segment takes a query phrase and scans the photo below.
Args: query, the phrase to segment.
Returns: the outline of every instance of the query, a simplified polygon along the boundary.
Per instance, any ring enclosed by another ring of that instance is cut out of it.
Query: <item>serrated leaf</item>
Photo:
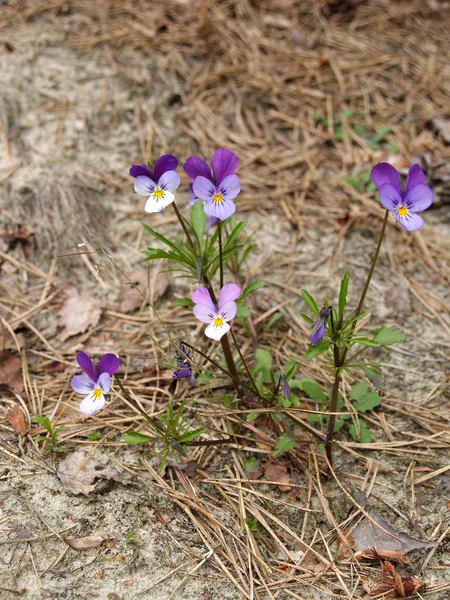
[[[397,329],[393,327],[389,327],[383,326],[374,332],[373,340],[380,345],[390,345],[398,343],[405,340],[406,336]]]
[[[237,308],[236,317],[246,318],[250,316],[251,314],[250,308],[243,302],[239,299],[236,302]]]
[[[359,412],[365,412],[371,410],[377,406],[379,406],[382,400],[378,393],[374,392],[369,392],[365,394],[354,403],[354,408]]]
[[[341,282],[340,288],[339,299],[339,319],[341,319],[343,315],[346,304],[347,295],[349,279],[350,271],[346,270]]]
[[[129,445],[135,445],[147,443],[155,439],[151,437],[137,432],[127,432],[123,433],[121,438],[123,442],[127,443]]]
[[[290,435],[286,433],[282,433],[278,438],[275,445],[275,449],[273,453],[273,457],[277,457],[291,450],[297,445],[297,441],[290,436]]]
[[[349,399],[352,400],[358,399],[365,395],[368,391],[368,384],[365,382],[359,382],[353,386],[349,395]]]
[[[255,281],[246,287],[243,291],[239,299],[243,299],[253,292],[263,287],[264,287],[265,283],[264,281]]]
[[[308,306],[315,316],[319,316],[319,312],[320,312],[314,299],[306,290],[302,289],[301,294],[307,306]]]
[[[268,371],[271,369],[273,360],[271,355],[267,350],[260,348],[258,348],[255,353],[255,357],[258,364],[258,365],[262,367]]]
[[[318,344],[310,346],[307,351],[305,356],[307,360],[310,360],[315,357],[321,354],[322,354],[328,350],[331,344],[328,340],[322,339]]]

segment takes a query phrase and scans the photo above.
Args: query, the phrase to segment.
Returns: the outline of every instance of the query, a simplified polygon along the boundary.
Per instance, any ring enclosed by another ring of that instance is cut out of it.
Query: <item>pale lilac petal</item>
[[[158,181],[158,186],[165,190],[174,193],[178,187],[180,183],[180,177],[176,172],[172,170],[173,171],[168,171],[163,174]]]
[[[405,229],[409,231],[413,231],[419,229],[424,225],[424,221],[418,214],[409,212],[407,216],[401,217],[395,212],[392,212],[393,215],[401,226]]]
[[[178,166],[178,159],[171,154],[165,154],[159,158],[156,162],[154,166],[154,178],[157,182],[163,174],[169,171],[174,171]]]
[[[89,394],[93,390],[95,386],[95,382],[89,378],[84,375],[75,375],[71,380],[71,386],[73,390],[77,393],[82,394]]]
[[[217,341],[219,341],[223,336],[226,333],[230,330],[230,326],[228,323],[224,322],[221,326],[217,326],[212,323],[205,329],[205,335],[208,337]]]
[[[134,186],[135,191],[140,195],[148,196],[152,193],[156,186],[155,182],[147,176],[139,176],[135,179]]]
[[[380,201],[383,207],[388,210],[396,210],[397,206],[403,203],[401,195],[397,191],[392,185],[385,183],[387,184],[382,185],[378,191]]]
[[[97,383],[101,388],[103,393],[106,394],[110,392],[112,381],[111,377],[108,372],[103,372],[99,377]]]
[[[105,404],[105,398],[103,394],[98,398],[95,397],[93,391],[80,403],[79,410],[83,413],[91,416],[103,408]]]
[[[135,164],[130,168],[129,172],[132,177],[136,178],[139,176],[145,176],[153,180],[155,179],[154,174],[151,169],[145,166]]]
[[[98,363],[97,368],[97,375],[99,376],[103,373],[107,373],[112,376],[118,369],[120,364],[120,360],[116,355],[111,353],[107,353],[101,357]]]
[[[203,304],[195,304],[193,308],[193,312],[196,318],[200,321],[204,323],[211,323],[216,313],[216,308],[211,309],[211,307]]]
[[[175,197],[173,193],[166,191],[165,190],[163,196],[160,198],[155,198],[154,195],[149,196],[144,208],[145,212],[150,213],[160,212],[166,207],[174,201]]]
[[[195,304],[201,304],[207,306],[215,312],[216,312],[216,307],[213,302],[211,298],[210,294],[207,288],[202,286],[196,289],[191,296],[192,300]]]
[[[386,184],[391,185],[401,196],[401,186],[400,179],[399,175],[397,171],[393,166],[385,162],[383,162],[378,164],[372,169],[371,174],[371,178],[374,185],[379,189]]]
[[[420,165],[416,163],[416,164],[412,165],[409,170],[406,182],[405,190],[405,194],[408,194],[409,190],[413,187],[420,184],[424,184],[426,180],[425,174],[420,167]]]
[[[205,201],[210,202],[213,196],[216,192],[216,188],[214,184],[208,179],[203,176],[198,176],[195,180],[193,184],[193,191],[198,199]]]
[[[233,283],[228,283],[223,286],[219,292],[218,303],[219,312],[221,312],[223,307],[225,303],[236,300],[241,294],[241,288],[237,284]]]
[[[231,320],[235,317],[237,310],[237,306],[236,302],[232,301],[230,301],[225,303],[220,307],[219,311],[221,316],[222,316],[225,321],[229,321]]]
[[[311,345],[315,345],[320,342],[324,335],[325,331],[325,322],[315,333],[311,335],[310,339]]]
[[[186,161],[183,166],[184,171],[193,182],[199,176],[206,178],[212,182],[213,181],[210,169],[205,161],[195,156],[190,156]]]
[[[431,189],[428,185],[424,184],[417,184],[409,189],[404,198],[404,202],[409,210],[413,212],[420,212],[427,209],[432,203],[433,199],[433,193]]]
[[[188,202],[191,206],[192,205],[196,202],[197,198],[193,190],[193,185],[191,182],[189,185],[189,189]]]
[[[212,227],[218,223],[218,221],[220,220],[213,216],[207,215],[207,218],[205,226],[205,232],[208,232]]]
[[[82,371],[95,382],[97,378],[96,372],[92,361],[90,357],[85,353],[81,351],[76,354],[76,360]]]
[[[226,148],[220,148],[213,154],[211,162],[217,185],[219,185],[224,179],[233,174],[237,167],[239,162],[237,156],[232,152]]]
[[[241,187],[237,175],[231,175],[226,177],[218,187],[220,193],[222,193],[224,201],[233,200],[237,197],[241,190]]]
[[[222,221],[233,215],[236,209],[236,206],[233,201],[229,200],[225,201],[218,203],[213,201],[206,204],[204,208],[205,213],[210,216],[215,217],[221,221]]]

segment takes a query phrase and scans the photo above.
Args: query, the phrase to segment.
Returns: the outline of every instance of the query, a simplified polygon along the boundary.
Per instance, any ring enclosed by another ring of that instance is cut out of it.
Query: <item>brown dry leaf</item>
[[[14,393],[21,394],[23,391],[22,362],[20,358],[6,350],[0,352],[0,384],[9,387]]]
[[[23,412],[18,403],[13,403],[8,411],[7,415],[7,419],[12,426],[14,430],[17,434],[21,436],[25,436],[28,431],[28,427],[25,421]]]
[[[98,547],[104,540],[104,538],[100,536],[87,536],[89,537],[75,538],[64,538],[64,541],[72,548],[78,550],[83,550]]]
[[[147,270],[142,269],[129,274],[129,278],[133,283],[137,284],[137,287],[145,296],[150,297],[149,282],[151,290],[153,303],[163,296],[167,289],[169,284],[169,280],[165,274],[158,274],[149,280],[149,275]],[[119,293],[120,311],[124,313],[131,312],[140,308],[143,302],[143,298],[136,288],[125,282],[121,284]]]
[[[397,531],[377,513],[371,515],[374,522],[364,519],[351,533],[353,540],[353,546],[356,558],[371,558],[370,554],[375,551],[380,556],[390,551],[397,551],[403,555],[416,549],[428,549],[434,547],[434,543],[425,542],[412,538],[406,533]],[[383,529],[377,527],[377,522]],[[369,556],[363,554],[368,552]]]
[[[3,332],[0,336],[0,350],[2,351],[7,349],[11,349],[16,350],[24,348],[26,343],[26,339],[22,332],[16,333],[15,336],[17,343],[16,342],[10,333],[5,328]],[[16,347],[18,342],[19,347],[20,348]]]
[[[87,495],[94,491],[99,491],[105,487],[106,480],[120,481],[120,474],[114,467],[106,466],[101,464],[91,457],[87,458],[87,454],[83,450],[78,450],[68,455],[60,464],[57,474],[62,483],[67,490],[74,494],[82,494]]]
[[[86,331],[90,326],[95,327],[99,322],[101,315],[101,306],[100,301],[88,294],[79,294],[78,290],[72,286],[68,286],[64,291],[66,298],[59,312],[60,322],[64,329],[61,335],[62,342],[70,337]]]
[[[355,556],[359,559],[379,560],[382,559],[402,564],[407,564],[408,560],[401,552],[393,550],[388,550],[381,548],[373,549],[367,549],[361,552],[358,552]]]
[[[363,586],[366,592],[373,596],[377,596],[383,593],[383,598],[394,598],[399,597],[404,598],[408,598],[416,594],[423,584],[420,579],[413,577],[402,577],[396,573],[394,565],[386,561],[382,566],[382,570],[377,580],[365,582]]]
[[[289,474],[287,472],[287,467],[280,463],[271,463],[265,466],[264,478],[268,481],[275,482],[279,483],[278,488],[282,491],[288,491],[291,489],[291,485],[289,485],[291,482]]]
[[[298,540],[295,543],[295,551],[289,553],[292,561],[297,564],[299,564],[304,568],[313,573],[318,574],[326,570],[328,566],[316,556],[312,550],[308,548],[305,544]]]

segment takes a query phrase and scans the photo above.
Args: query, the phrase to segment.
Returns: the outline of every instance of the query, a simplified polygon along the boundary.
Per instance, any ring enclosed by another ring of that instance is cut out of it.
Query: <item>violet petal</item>
[[[215,217],[221,221],[223,221],[232,215],[236,211],[236,206],[233,201],[229,200],[225,200],[220,203],[217,203],[213,201],[206,204],[204,210],[207,215]]]
[[[241,187],[237,175],[228,175],[222,182],[219,187],[220,193],[222,193],[224,201],[230,200],[234,200],[239,194],[241,190]]]
[[[144,176],[148,177],[153,180],[155,179],[154,174],[151,169],[147,167],[142,165],[135,164],[130,168],[129,172],[131,176],[135,178],[139,176]]]
[[[413,231],[421,228],[424,224],[424,220],[418,214],[409,212],[407,216],[401,217],[396,212],[392,212],[394,216],[400,225],[405,229],[409,231]]]
[[[186,161],[183,166],[184,171],[185,171],[189,178],[193,181],[200,176],[204,177],[212,182],[213,181],[210,168],[206,162],[200,158],[194,156],[190,156]]]
[[[193,190],[197,198],[204,201],[209,202],[212,200],[212,196],[216,193],[216,188],[214,184],[208,179],[203,176],[198,176],[195,180],[193,184]]]
[[[213,302],[211,298],[210,294],[207,288],[202,286],[197,288],[193,293],[191,297],[193,302],[196,304],[202,304],[207,306],[211,308],[214,313],[216,311],[216,307]]]
[[[218,187],[222,181],[227,177],[233,174],[237,167],[239,162],[237,156],[227,148],[220,148],[212,155],[211,163],[215,176]]]
[[[154,178],[157,182],[163,174],[169,171],[174,171],[178,166],[178,159],[174,155],[170,154],[165,154],[158,159],[155,163],[154,168]]]
[[[138,176],[135,180],[134,184],[134,188],[137,194],[145,196],[150,196],[154,190],[157,186],[153,180],[146,176]]]
[[[165,190],[170,191],[168,192],[174,193],[178,187],[180,183],[180,177],[175,171],[171,170],[166,172],[159,178],[158,182],[158,186]]]
[[[431,189],[428,185],[424,184],[417,184],[409,189],[405,196],[404,201],[409,210],[415,213],[420,212],[427,209],[432,203],[433,199],[433,193]]]
[[[103,408],[105,404],[105,398],[103,394],[98,398],[95,397],[93,393],[91,393],[80,403],[79,410],[83,413],[92,416],[97,412]]]
[[[378,191],[379,197],[381,203],[384,208],[391,211],[396,210],[397,206],[402,204],[403,202],[402,198],[395,188],[391,184],[386,183],[380,187]]]
[[[95,383],[92,379],[89,378],[84,375],[77,375],[71,378],[71,386],[73,390],[77,393],[82,394],[88,394],[94,389]]]
[[[116,355],[111,353],[107,353],[101,357],[98,363],[97,368],[97,375],[99,376],[103,373],[107,373],[112,376],[118,369],[120,364],[120,360]]]
[[[325,331],[325,322],[315,333],[311,335],[310,340],[311,345],[315,345],[320,342],[324,335]]]
[[[223,286],[219,292],[218,303],[219,312],[221,312],[224,305],[229,302],[237,299],[241,294],[241,288],[237,284],[233,283],[228,283]]]
[[[236,302],[232,301],[230,301],[223,304],[219,311],[224,320],[228,322],[228,321],[232,320],[235,316],[237,311],[237,306]]]
[[[409,170],[406,182],[405,191],[405,195],[408,194],[409,190],[413,187],[419,184],[424,184],[426,180],[425,174],[420,167],[420,165],[416,163],[416,164],[412,165]]]
[[[92,360],[85,352],[79,351],[76,356],[76,360],[82,371],[91,379],[95,382],[97,379],[96,372]]]
[[[110,392],[112,381],[111,377],[107,372],[103,372],[99,377],[97,383],[101,388],[103,393],[106,394]]]
[[[382,162],[377,164],[371,171],[371,178],[374,185],[379,189],[386,184],[390,184],[401,196],[401,186],[400,179],[399,175],[397,171],[393,166],[386,162]]]
[[[195,304],[193,308],[193,312],[196,318],[200,321],[204,323],[211,323],[214,318],[216,311],[215,306],[213,311],[210,306],[203,304]]]

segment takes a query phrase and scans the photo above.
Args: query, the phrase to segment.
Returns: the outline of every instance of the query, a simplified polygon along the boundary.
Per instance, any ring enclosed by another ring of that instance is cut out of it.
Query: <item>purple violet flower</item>
[[[289,401],[290,396],[290,392],[289,385],[285,377],[282,373],[281,378],[281,390],[286,401]]]
[[[187,379],[192,387],[196,386],[195,385],[195,377],[193,376],[191,366],[190,368],[189,354],[182,342],[179,343],[179,349],[176,353],[177,361],[177,365],[178,369],[172,373],[172,380],[181,379]]]
[[[119,358],[115,355],[110,353],[103,355],[95,368],[91,359],[85,352],[77,352],[76,359],[78,364],[85,375],[77,375],[72,378],[71,382],[71,386],[76,393],[82,394],[86,395],[79,408],[82,413],[92,416],[105,406],[105,394],[109,393],[112,381],[111,376],[118,370],[120,362]]]
[[[205,226],[205,232],[208,232],[213,226],[217,224],[218,220],[217,218],[213,216],[207,215],[207,218]],[[189,190],[188,201],[191,206],[198,200],[199,200],[196,196],[193,190],[193,183],[189,183]]]
[[[135,178],[134,187],[136,193],[148,197],[144,210],[149,213],[160,212],[167,206],[174,201],[175,197],[174,193],[180,184],[180,177],[175,171],[178,165],[178,161],[176,157],[170,154],[162,155],[156,162],[153,171],[148,167],[141,165],[132,165],[129,171],[130,175]]]
[[[408,174],[404,191],[402,189],[399,173],[393,166],[385,162],[377,164],[372,170],[371,177],[373,184],[377,187],[381,204],[385,209],[389,210],[400,225],[405,229],[409,231],[413,231],[420,228],[424,225],[424,221],[417,213],[427,209],[431,204],[433,200],[433,193],[430,187],[425,184],[426,176],[418,164],[414,164],[410,169]]]
[[[205,331],[205,335],[210,338],[219,341],[225,333],[230,330],[229,322],[235,317],[237,310],[237,306],[235,301],[241,294],[241,289],[236,283],[228,283],[223,286],[219,292],[218,307],[213,303],[209,292],[206,287],[200,287],[196,289],[192,295],[192,299],[195,304],[193,311],[197,319],[204,323],[209,324]]]
[[[206,162],[195,156],[188,158],[183,167],[186,173],[193,183],[190,196],[191,200],[197,198],[205,202],[204,210],[207,215],[222,221],[234,214],[236,207],[234,202],[241,189],[238,177],[234,173],[238,165],[238,159],[236,155],[226,148],[219,148],[213,155],[211,161],[212,171]]]
[[[312,326],[310,341],[311,345],[315,345],[319,343],[322,339],[325,333],[327,323],[329,315],[332,309],[330,305],[326,307],[323,307],[320,311],[319,316]]]

